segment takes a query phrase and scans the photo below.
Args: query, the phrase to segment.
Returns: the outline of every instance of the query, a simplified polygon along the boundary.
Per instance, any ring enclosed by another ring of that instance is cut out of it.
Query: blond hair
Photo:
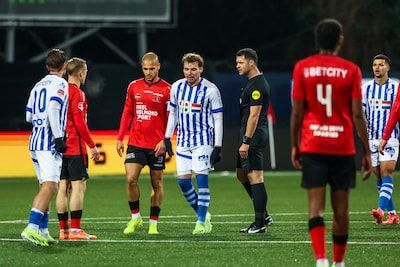
[[[204,61],[202,57],[199,54],[195,53],[186,53],[182,58],[182,64],[186,63],[184,62],[191,63],[197,62],[199,67],[203,67],[204,63]]]
[[[82,59],[77,57],[73,57],[67,61],[67,74],[70,75],[75,75],[86,66],[86,61]]]

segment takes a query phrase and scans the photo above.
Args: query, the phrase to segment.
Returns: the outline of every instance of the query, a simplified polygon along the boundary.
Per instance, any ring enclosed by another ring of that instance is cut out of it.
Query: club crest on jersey
[[[152,102],[161,103],[161,97],[163,96],[162,94],[154,93],[153,92],[153,97]]]
[[[256,89],[252,92],[251,96],[253,100],[259,100],[261,96],[261,94],[259,90],[257,89]]]

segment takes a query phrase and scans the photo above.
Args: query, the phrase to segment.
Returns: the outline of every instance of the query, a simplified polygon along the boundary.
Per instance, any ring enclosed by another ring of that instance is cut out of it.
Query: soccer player
[[[86,80],[88,70],[86,61],[80,58],[75,57],[68,60],[67,65],[69,96],[69,101],[66,132],[67,140],[66,138],[67,149],[63,154],[63,158],[59,188],[56,200],[57,213],[60,227],[59,240],[82,240],[97,239],[96,236],[88,234],[81,228],[81,220],[84,202],[84,196],[86,189],[86,182],[89,178],[88,173],[88,158],[86,145],[89,145],[93,160],[98,160],[99,156],[99,152],[90,134],[87,123],[87,112],[88,106],[85,94],[81,89]],[[69,204],[71,220],[71,229],[68,225],[68,196],[70,196]]]
[[[302,170],[302,187],[306,189],[308,197],[309,229],[312,246],[316,259],[316,266],[330,266],[326,255],[325,240],[326,229],[323,216],[325,208],[326,184],[330,185],[331,197],[330,202],[334,213],[332,227],[333,251],[333,266],[344,266],[344,258],[348,238],[349,220],[349,189],[355,186],[355,178],[356,172],[354,156],[355,152],[355,147],[353,135],[353,122],[363,145],[362,168],[364,179],[369,177],[371,170],[371,162],[365,118],[363,114],[361,102],[361,72],[358,66],[338,56],[339,51],[344,41],[342,25],[335,19],[324,19],[318,23],[315,29],[315,40],[319,50],[319,54],[313,55],[297,62],[294,68],[293,79],[291,126],[292,163],[295,168]]]
[[[62,161],[62,154],[66,149],[66,145],[64,141],[66,120],[68,104],[68,85],[65,79],[62,78],[65,73],[65,67],[66,58],[64,52],[58,49],[53,49],[48,54],[46,60],[46,67],[49,73],[34,86],[30,93],[29,99],[26,108],[26,121],[32,124],[33,127],[29,142],[29,149],[36,173],[40,186],[39,191],[34,198],[29,218],[29,223],[20,236],[25,240],[40,246],[47,246],[51,243],[56,243],[55,239],[49,234],[48,227],[49,210],[52,198],[57,191],[57,186],[60,179],[60,172]]]
[[[148,232],[150,234],[158,234],[157,224],[161,206],[164,195],[163,182],[163,170],[165,167],[165,154],[164,137],[167,120],[167,104],[169,100],[170,84],[159,77],[160,64],[158,56],[152,52],[148,52],[142,58],[141,64],[144,77],[130,83],[128,87],[125,103],[120,125],[116,147],[118,153],[122,158],[124,151],[123,138],[130,127],[130,133],[126,155],[125,166],[127,181],[127,185],[128,201],[131,212],[131,219],[122,233],[127,235],[133,234],[138,227],[142,226],[143,222],[140,211],[140,207],[139,203],[140,193],[138,182],[141,171],[145,164],[149,166],[152,187],[150,217]]]
[[[221,158],[221,154],[223,130],[223,106],[219,90],[216,85],[206,79],[201,77],[204,67],[204,60],[199,54],[193,53],[188,53],[183,56],[182,61],[184,78],[177,81],[172,85],[170,98],[168,123],[165,138],[166,151],[173,154],[170,139],[177,125],[177,137],[176,158],[178,182],[184,196],[191,206],[197,213],[197,221],[194,229],[192,235],[202,235],[211,233],[212,229],[211,221],[211,216],[208,210],[210,199],[210,193],[208,183],[208,173]],[[191,182],[192,174],[192,170],[194,172],[198,188],[198,193],[193,187]]]
[[[236,68],[239,74],[248,78],[246,86],[242,89],[240,97],[240,146],[238,150],[236,169],[237,177],[252,200],[255,214],[255,221],[248,227],[241,229],[240,232],[252,234],[257,233],[264,233],[268,225],[272,224],[272,218],[268,213],[266,208],[267,202],[267,194],[264,183],[263,172],[263,151],[266,145],[268,133],[266,116],[269,104],[270,94],[269,86],[263,75],[258,68],[258,56],[255,50],[248,48],[240,49],[236,54]]]
[[[376,182],[379,194],[379,199],[378,208],[370,211],[376,223],[381,224],[395,224],[399,223],[399,217],[396,213],[392,197],[393,187],[393,174],[397,161],[399,150],[399,125],[396,121],[389,133],[385,136],[387,143],[381,155],[378,151],[379,142],[382,137],[383,131],[389,117],[390,112],[398,91],[399,83],[388,77],[388,73],[390,69],[390,60],[386,55],[378,54],[373,58],[372,67],[374,79],[364,83],[362,88],[363,104],[363,109],[368,122],[368,134],[373,170],[376,177]],[[388,211],[387,219],[383,222],[384,210]]]

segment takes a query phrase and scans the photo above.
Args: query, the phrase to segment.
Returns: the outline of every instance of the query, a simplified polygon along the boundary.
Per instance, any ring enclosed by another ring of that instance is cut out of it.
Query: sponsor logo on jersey
[[[199,113],[201,110],[201,106],[203,105],[199,104],[193,103],[192,104],[191,108],[192,112]]]
[[[141,98],[141,95],[138,93],[135,94],[135,99],[137,100]]]
[[[261,94],[259,90],[257,89],[256,89],[252,92],[251,96],[253,100],[259,100],[261,96]]]

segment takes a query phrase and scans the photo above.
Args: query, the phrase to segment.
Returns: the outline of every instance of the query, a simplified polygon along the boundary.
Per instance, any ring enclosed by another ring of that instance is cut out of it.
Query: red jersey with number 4
[[[121,119],[118,136],[118,140],[123,140],[126,133],[130,127],[130,131],[128,145],[149,149],[154,149],[157,144],[164,139],[165,131],[168,117],[167,116],[167,105],[170,95],[170,84],[161,79],[157,82],[153,84],[148,84],[143,78],[131,82],[128,87],[123,113]]]
[[[86,144],[91,148],[95,147],[95,144],[90,134],[87,124],[87,109],[88,107],[86,97],[83,91],[74,84],[69,83],[69,95],[68,102],[69,100],[67,120],[66,135],[66,139],[67,150],[63,155],[67,156],[76,155],[87,154]]]
[[[295,66],[293,76],[293,84],[292,99],[295,101],[304,101],[304,115],[302,123],[300,148],[300,152],[305,153],[312,153],[338,155],[355,155],[355,149],[353,133],[352,112],[352,100],[361,100],[361,72],[358,66],[340,57],[331,55],[318,55],[311,56],[300,61]]]

